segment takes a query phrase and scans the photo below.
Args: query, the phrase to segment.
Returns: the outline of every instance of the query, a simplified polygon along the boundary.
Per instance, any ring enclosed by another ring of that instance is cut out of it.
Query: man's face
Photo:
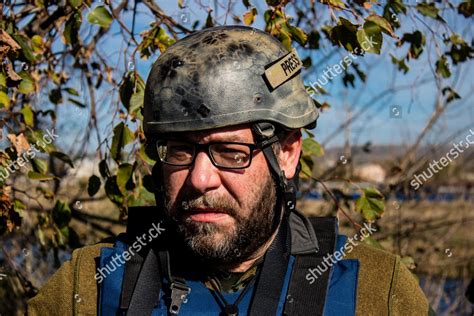
[[[219,168],[213,165],[207,152],[201,151],[196,154],[194,165],[187,167],[180,167],[163,164],[163,181],[165,192],[165,203],[168,214],[177,222],[179,229],[191,251],[205,259],[217,261],[223,263],[237,263],[251,255],[271,237],[276,199],[276,188],[270,173],[264,156],[261,151],[255,151],[250,165],[247,169],[233,170]],[[176,135],[177,139],[203,144],[211,142],[222,142],[229,141],[245,143],[254,143],[253,135],[250,128],[239,126],[219,129],[203,132],[183,133]]]

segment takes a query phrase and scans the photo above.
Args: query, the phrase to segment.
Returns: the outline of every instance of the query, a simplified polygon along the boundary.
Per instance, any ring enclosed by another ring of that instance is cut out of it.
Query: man
[[[64,265],[29,303],[29,314],[34,315],[100,314],[155,315],[351,315],[355,314],[380,315],[428,315],[428,302],[414,279],[397,257],[358,243],[350,246],[345,237],[337,234],[337,221],[332,218],[307,218],[295,209],[296,192],[302,141],[300,128],[314,128],[318,114],[314,101],[307,94],[300,75],[302,63],[294,50],[288,52],[282,44],[266,33],[248,27],[227,26],[207,29],[186,37],[167,49],[154,64],[146,85],[144,109],[144,128],[148,142],[156,147],[159,160],[152,170],[157,186],[156,195],[157,207],[131,209],[126,234],[119,236],[114,243],[103,243],[74,251],[71,261]],[[344,258],[338,258],[336,249],[345,249]]]

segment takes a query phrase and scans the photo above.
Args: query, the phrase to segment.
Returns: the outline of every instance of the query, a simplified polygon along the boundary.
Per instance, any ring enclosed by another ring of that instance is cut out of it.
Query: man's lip
[[[198,222],[218,222],[227,220],[231,217],[227,214],[222,212],[198,212],[194,213],[191,213],[188,215],[191,220]]]
[[[193,221],[202,222],[217,222],[228,219],[231,216],[221,209],[207,208],[192,208],[187,211],[186,217],[187,216],[193,220]]]

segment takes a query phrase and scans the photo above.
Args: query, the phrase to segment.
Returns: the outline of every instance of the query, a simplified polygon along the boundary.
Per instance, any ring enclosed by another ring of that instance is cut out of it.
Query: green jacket
[[[346,254],[344,259],[358,259],[360,264],[358,279],[356,315],[429,315],[429,305],[427,300],[416,280],[398,257],[390,253],[370,246],[364,243],[359,243],[351,252]],[[100,248],[105,247],[113,247],[112,243],[100,243],[95,245],[81,248],[74,251],[71,260],[67,262],[51,277],[38,294],[28,302],[28,315],[97,315],[98,285],[95,278],[97,261],[100,256]],[[298,238],[301,239],[302,231],[308,229],[308,224],[294,224],[291,229],[298,229]],[[308,236],[312,234],[308,231]],[[297,241],[301,244],[301,240]]]

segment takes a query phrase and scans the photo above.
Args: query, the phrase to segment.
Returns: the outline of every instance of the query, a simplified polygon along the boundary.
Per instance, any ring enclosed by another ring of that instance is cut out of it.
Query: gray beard
[[[184,200],[178,199],[173,207],[167,202],[167,211],[172,210],[171,216],[175,221],[178,228],[178,232],[182,237],[186,245],[191,252],[204,260],[226,265],[230,265],[239,263],[249,258],[270,239],[273,232],[273,223],[275,215],[275,208],[277,203],[276,187],[273,180],[270,176],[262,189],[257,203],[251,211],[249,218],[243,218],[239,216],[238,211],[231,207],[228,203],[204,199],[206,205],[212,207],[218,203],[230,215],[235,219],[236,223],[233,229],[227,229],[211,223],[196,222],[183,215],[185,211],[182,207]],[[217,243],[214,239],[214,236],[219,233],[224,236]],[[192,207],[193,202],[186,202],[184,203]]]

